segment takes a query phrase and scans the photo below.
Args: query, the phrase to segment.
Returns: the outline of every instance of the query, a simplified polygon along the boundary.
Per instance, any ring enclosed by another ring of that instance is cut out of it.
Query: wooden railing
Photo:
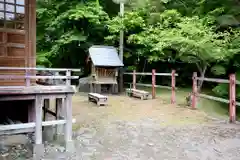
[[[48,79],[57,80],[55,79],[62,80],[66,80],[66,85],[71,85],[71,80],[80,78],[77,76],[72,76],[72,72],[81,72],[81,70],[79,69],[75,69],[57,68],[30,68],[12,67],[0,67],[0,71],[3,70],[20,70],[25,71],[25,75],[0,75],[0,79],[8,80],[17,79],[25,79],[25,86],[30,86],[31,84],[31,80],[36,80],[41,79],[45,80]],[[49,76],[46,76],[36,75],[35,71],[52,71],[57,73],[57,74]],[[60,76],[58,73],[61,72],[65,72],[65,76]]]
[[[236,102],[236,86],[239,85],[240,85],[240,82],[236,80],[236,78],[235,74],[231,74],[229,77],[229,79],[222,79],[212,78],[198,77],[196,72],[194,72],[193,77],[193,82],[192,101],[192,108],[195,109],[197,105],[197,97],[200,97],[212,100],[229,104],[229,116],[230,122],[233,122],[233,124],[236,120],[236,106],[240,106],[240,102]],[[210,96],[211,95],[202,94],[198,93],[197,82],[198,80],[210,82],[222,83],[229,84],[229,99],[226,99],[218,97]]]
[[[133,82],[129,84],[132,84],[133,88],[137,88],[135,87],[138,86],[152,87],[152,97],[153,99],[156,98],[156,88],[164,88],[171,89],[172,91],[171,99],[171,103],[174,104],[176,103],[176,96],[175,92],[176,88],[176,82],[175,77],[179,75],[177,74],[176,74],[175,70],[172,70],[172,73],[156,73],[155,68],[154,70],[153,68],[152,73],[142,72],[136,72],[134,69],[134,71],[130,73],[131,72],[126,72],[123,74],[128,75],[132,75],[133,77]],[[156,76],[167,76],[171,77],[171,87],[167,86],[156,85]],[[138,75],[143,75],[143,76],[147,75],[151,75],[152,77],[152,84],[148,84],[136,83],[136,76]]]

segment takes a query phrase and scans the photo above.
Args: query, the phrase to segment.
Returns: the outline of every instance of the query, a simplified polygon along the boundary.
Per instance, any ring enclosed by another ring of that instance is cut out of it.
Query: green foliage
[[[240,51],[239,47],[240,41],[240,4],[239,0],[135,0],[128,1],[125,8],[125,15],[123,18],[117,15],[119,8],[119,4],[112,3],[112,0],[50,0],[38,0],[37,19],[37,62],[42,65],[56,67],[85,67],[85,59],[88,53],[88,48],[94,44],[119,46],[119,34],[120,30],[124,30],[124,62],[130,70],[142,68],[143,63],[147,59],[150,63],[146,68],[155,68],[162,65],[161,69],[168,72],[171,68],[167,67],[170,64],[180,72],[182,71],[182,75],[178,79],[180,85],[187,82],[181,78],[185,76],[189,78],[190,72],[197,70],[202,73],[206,68],[209,77],[214,76],[227,76],[226,73],[240,70]],[[213,89],[214,93],[220,96],[227,96],[228,86],[219,85]]]
[[[106,32],[106,24],[109,19],[108,15],[99,4],[94,1],[82,2],[75,0],[68,2],[64,0],[55,0],[49,1],[39,0],[38,11],[37,9],[38,27],[38,41],[37,45],[38,51],[38,62],[42,63],[53,62],[47,64],[60,67],[68,66],[71,65],[71,67],[79,67],[80,64],[84,65],[87,54],[88,48],[93,44],[100,43],[103,41],[104,35]]]
[[[217,86],[213,88],[213,92],[218,96],[228,98],[229,94],[229,85],[227,84],[221,84],[217,85]],[[240,92],[239,85],[237,85],[236,88],[236,96],[237,100],[240,100]],[[240,80],[240,72],[237,72],[236,74],[236,78],[239,82]]]

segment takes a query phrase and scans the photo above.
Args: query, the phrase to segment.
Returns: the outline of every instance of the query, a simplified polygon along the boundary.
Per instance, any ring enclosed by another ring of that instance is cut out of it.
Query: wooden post
[[[61,98],[57,98],[56,101],[56,120],[60,120],[64,118],[65,117],[66,117],[64,114],[63,99]],[[56,130],[56,137],[54,137],[58,140],[61,140],[62,138],[62,134],[63,136],[64,130],[63,125],[57,125]]]
[[[193,84],[192,88],[193,86],[192,90],[193,88],[191,97],[192,101],[191,99],[192,103],[192,109],[196,109],[197,101],[197,72],[194,72],[193,75]]]
[[[229,79],[230,77],[229,90],[229,111],[230,123],[235,123],[236,119],[236,78],[235,74],[230,74]]]
[[[43,107],[44,111],[43,118],[45,122],[47,119],[47,111],[50,107],[50,99],[46,99],[45,98]]]
[[[67,94],[65,100],[64,99],[65,115],[66,122],[65,129],[65,135],[66,151],[68,152],[72,152],[74,149],[74,144],[72,140],[72,96],[71,94]]]
[[[71,74],[71,70],[67,70],[66,73],[67,78],[66,81],[66,85],[71,85],[71,78],[70,80]]]
[[[171,80],[172,84],[172,91],[171,100],[171,104],[175,104],[176,103],[176,99],[175,88],[176,83],[175,79],[175,75],[176,71],[174,70],[172,70],[172,76]]]
[[[35,99],[35,105],[34,103],[35,111],[35,138],[34,155],[36,158],[34,159],[41,159],[41,156],[45,155],[44,154],[44,146],[42,142],[42,111],[43,103],[43,99],[41,95],[37,95]]]
[[[156,87],[155,89],[156,81],[156,74],[155,76],[156,70],[154,69],[152,69],[152,99],[155,99],[156,97]]]
[[[136,89],[136,70],[133,70],[133,89]]]
[[[25,80],[25,84],[28,88],[31,84],[31,81],[29,77],[27,77],[31,75],[29,74],[30,72],[27,68],[25,71],[25,77],[26,75]]]

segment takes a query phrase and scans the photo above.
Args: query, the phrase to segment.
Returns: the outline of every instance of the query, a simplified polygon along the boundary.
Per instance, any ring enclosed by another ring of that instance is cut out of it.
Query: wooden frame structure
[[[26,86],[0,86],[0,102],[23,101],[27,100],[32,102],[28,104],[28,123],[19,124],[15,124],[0,126],[0,135],[33,132],[35,133],[35,139],[34,152],[37,157],[43,156],[44,152],[44,147],[42,143],[42,126],[58,125],[56,135],[58,136],[64,134],[66,145],[66,151],[72,151],[74,147],[73,148],[72,135],[72,122],[75,122],[72,118],[72,95],[76,92],[75,87],[71,86],[71,79],[77,79],[79,76],[71,76],[71,71],[81,71],[77,69],[62,69],[28,68],[18,68],[4,67],[0,67],[0,70],[8,69],[9,70],[13,69],[14,70],[43,70],[66,71],[66,76],[32,76],[30,75],[18,76],[0,75],[0,79],[19,79],[23,78],[26,79]],[[54,86],[29,85],[31,80],[32,79],[66,79],[66,85]],[[56,99],[56,108],[55,112],[49,111],[50,99]],[[50,121],[45,121],[47,113],[55,116],[56,120]],[[61,125],[65,125],[64,131]],[[44,119],[41,117],[44,112]]]
[[[90,92],[99,93],[103,92],[102,91],[102,87],[108,85],[108,91],[111,93],[118,93],[118,81],[117,83],[118,72],[119,68],[124,66],[122,62],[119,58],[116,48],[115,48],[111,46],[100,46],[96,45],[89,48],[89,55],[86,61],[90,67]]]
[[[57,134],[64,134],[66,146],[66,151],[73,151],[72,132],[72,106],[72,96],[76,91],[74,86],[71,86],[71,79],[78,79],[78,76],[71,76],[71,72],[74,71],[79,72],[79,69],[62,69],[40,68],[36,68],[36,0],[0,0],[0,103],[5,103],[10,105],[14,102],[22,101],[27,102],[24,106],[19,106],[17,107],[27,108],[27,121],[21,124],[1,125],[0,128],[0,135],[33,132],[35,133],[34,155],[36,159],[41,159],[44,153],[44,147],[42,141],[42,126],[57,125]],[[48,86],[38,85],[36,82],[40,79],[62,79],[66,80],[65,85],[58,85]],[[40,70],[46,70],[58,72],[66,72],[66,76],[53,75],[55,76],[36,76],[36,72]],[[56,107],[54,112],[49,109],[49,103],[52,98],[56,99]],[[52,121],[45,121],[47,113],[54,115],[56,119]],[[44,113],[44,119],[42,119],[42,113]],[[65,125],[64,130],[61,125]],[[14,110],[14,105],[12,105],[12,106]]]
[[[136,72],[134,69],[132,73],[128,72],[123,73],[126,75],[132,75],[132,83],[129,84],[132,84],[132,89],[136,89],[136,86],[139,86],[152,87],[152,98],[155,99],[156,97],[156,88],[164,88],[171,89],[172,91],[171,100],[171,104],[175,104],[176,102],[176,76],[178,76],[178,75],[175,70],[172,70],[172,73],[156,73],[156,70],[154,69],[152,69],[152,73],[142,72]],[[171,87],[165,86],[156,85],[156,76],[171,76]],[[152,76],[152,84],[148,84],[136,83],[136,76],[138,75],[140,75],[144,76],[149,75],[147,76]],[[143,93],[147,94],[144,92],[143,92]]]
[[[236,86],[239,85],[240,85],[240,82],[236,80],[236,78],[235,74],[231,74],[229,75],[229,79],[221,79],[213,78],[199,77],[197,76],[197,72],[194,72],[192,77],[193,81],[192,96],[191,95],[192,101],[192,109],[196,109],[197,105],[197,97],[199,97],[217,101],[219,102],[228,103],[229,105],[229,119],[230,123],[235,123],[236,121],[236,106],[240,106],[240,102],[236,102]],[[211,95],[200,94],[198,93],[197,82],[199,80],[203,80],[203,81],[219,83],[229,84],[229,100],[218,97],[210,96]]]

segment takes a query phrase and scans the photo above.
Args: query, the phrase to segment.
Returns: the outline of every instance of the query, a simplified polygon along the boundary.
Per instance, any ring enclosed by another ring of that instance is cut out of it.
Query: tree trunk
[[[207,65],[204,65],[203,68],[199,68],[201,67],[198,65],[197,65],[199,69],[201,79],[202,78],[206,77],[205,76],[206,71],[207,69]],[[203,85],[204,80],[199,80],[198,83],[198,93],[202,91],[201,90]]]

